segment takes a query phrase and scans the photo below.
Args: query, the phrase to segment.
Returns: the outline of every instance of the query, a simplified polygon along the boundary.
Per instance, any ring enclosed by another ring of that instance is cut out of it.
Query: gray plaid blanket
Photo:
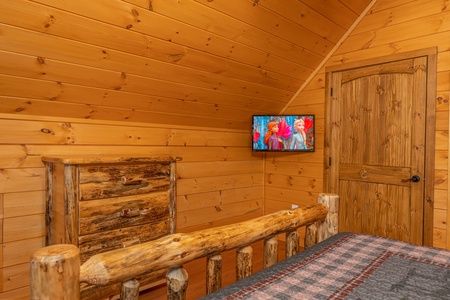
[[[431,299],[450,299],[450,251],[414,245],[399,241],[367,235],[347,233],[341,233],[321,243],[271,267],[254,274],[203,298],[203,300],[220,299],[359,299],[418,299],[422,300]]]

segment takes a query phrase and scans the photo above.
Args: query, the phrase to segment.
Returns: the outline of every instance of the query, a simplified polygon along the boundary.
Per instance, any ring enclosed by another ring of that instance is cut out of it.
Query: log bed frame
[[[234,224],[187,233],[176,233],[145,243],[94,255],[80,266],[80,251],[76,246],[67,244],[52,245],[36,250],[30,261],[30,285],[31,299],[80,299],[80,283],[103,285],[121,283],[120,299],[137,300],[139,296],[139,282],[133,278],[146,273],[167,268],[167,299],[186,299],[187,277],[183,264],[202,257],[207,257],[206,280],[206,293],[208,294],[221,288],[221,266],[222,258],[220,253],[232,249],[237,250],[236,267],[236,281],[252,274],[252,249],[248,245],[260,240],[264,240],[263,268],[269,267],[277,262],[277,234],[286,233],[286,258],[300,251],[298,227],[306,226],[305,247],[309,247],[337,233],[338,207],[338,196],[331,194],[319,194],[318,204],[292,210],[284,210],[250,220]]]

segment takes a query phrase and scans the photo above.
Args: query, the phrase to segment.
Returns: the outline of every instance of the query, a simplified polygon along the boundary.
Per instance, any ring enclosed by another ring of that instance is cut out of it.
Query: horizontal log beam
[[[98,254],[90,258],[81,266],[80,281],[98,285],[104,285],[127,280],[144,273],[176,266],[180,266],[195,259],[223,252],[250,244],[276,234],[295,229],[318,220],[324,220],[327,214],[327,207],[322,204],[316,204],[305,208],[292,210],[285,210],[277,212],[244,222],[187,233],[176,233],[151,241],[137,245]]]

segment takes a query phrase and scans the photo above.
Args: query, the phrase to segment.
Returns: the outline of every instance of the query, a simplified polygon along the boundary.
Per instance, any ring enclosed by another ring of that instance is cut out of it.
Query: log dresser
[[[53,157],[41,157],[46,167],[46,244],[73,244],[80,248],[81,264],[92,255],[159,238],[175,232],[175,203],[176,159],[169,157],[126,157],[122,156],[106,157],[80,157],[57,156]],[[95,299],[108,298],[119,293],[120,285],[114,285],[100,288],[86,285],[81,288],[81,299]],[[138,279],[142,287],[158,283],[164,278],[165,269]]]

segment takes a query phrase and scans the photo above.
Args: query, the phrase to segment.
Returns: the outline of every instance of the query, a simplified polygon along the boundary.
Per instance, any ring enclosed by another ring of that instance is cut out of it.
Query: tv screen
[[[252,123],[252,137],[253,141],[252,146],[252,151],[257,151],[276,152],[281,151],[285,152],[292,151],[307,151],[311,152],[315,150],[315,132],[314,115],[254,115]]]

